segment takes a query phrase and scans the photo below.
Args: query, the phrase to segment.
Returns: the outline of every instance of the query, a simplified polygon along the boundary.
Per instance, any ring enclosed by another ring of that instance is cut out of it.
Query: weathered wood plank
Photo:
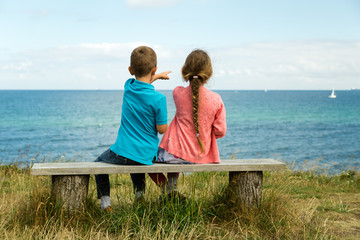
[[[230,171],[236,172],[237,171],[269,171],[286,170],[286,164],[273,159],[238,159],[236,160],[224,160],[219,164],[165,164],[143,165],[121,165],[93,162],[83,162],[61,163],[35,163],[31,170],[31,175],[77,175],[100,174],[136,173],[146,173],[169,172],[207,172]]]

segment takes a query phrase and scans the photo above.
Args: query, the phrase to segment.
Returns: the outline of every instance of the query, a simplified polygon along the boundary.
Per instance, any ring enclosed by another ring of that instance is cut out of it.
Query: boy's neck
[[[150,84],[152,83],[152,79],[153,75],[151,73],[145,76],[139,77],[137,77],[135,75],[136,80]]]

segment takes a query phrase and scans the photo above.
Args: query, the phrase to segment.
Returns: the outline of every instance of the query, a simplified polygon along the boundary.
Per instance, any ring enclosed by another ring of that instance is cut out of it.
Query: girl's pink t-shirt
[[[174,89],[173,96],[176,107],[176,112],[175,116],[164,135],[160,145],[161,148],[174,155],[188,161],[195,163],[219,163],[220,159],[216,139],[224,136],[227,128],[226,123],[226,114],[224,105],[221,98],[218,94],[207,89],[203,86],[200,87],[199,92],[199,100],[198,117],[200,137],[204,145],[204,152],[200,153],[201,149],[196,136],[196,133],[193,121],[192,98],[191,87],[189,86],[184,88],[179,86]]]

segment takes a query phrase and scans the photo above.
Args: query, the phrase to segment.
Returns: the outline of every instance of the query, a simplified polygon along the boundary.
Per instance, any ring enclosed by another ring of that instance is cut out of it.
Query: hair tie
[[[198,79],[198,76],[196,75],[191,78],[195,79]]]

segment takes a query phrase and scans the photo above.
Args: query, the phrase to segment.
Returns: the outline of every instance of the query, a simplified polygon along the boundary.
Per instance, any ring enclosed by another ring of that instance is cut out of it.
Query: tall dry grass
[[[147,178],[146,204],[134,206],[131,181],[128,175],[111,175],[112,206],[116,211],[112,214],[106,214],[100,210],[96,195],[94,177],[90,178],[89,196],[82,211],[69,215],[53,202],[50,195],[51,179],[47,176],[31,176],[28,169],[19,169],[15,166],[1,166],[0,171],[0,239],[7,239],[198,239],[344,239],[355,239],[360,236],[359,230],[360,220],[360,176],[359,172],[353,171],[334,176],[319,175],[309,172],[276,172],[264,174],[263,202],[260,207],[253,209],[242,209],[227,197],[228,173],[199,173],[181,176],[179,180],[179,188],[188,198],[187,203],[171,202],[158,204],[159,189]],[[337,226],[340,221],[342,227]]]

